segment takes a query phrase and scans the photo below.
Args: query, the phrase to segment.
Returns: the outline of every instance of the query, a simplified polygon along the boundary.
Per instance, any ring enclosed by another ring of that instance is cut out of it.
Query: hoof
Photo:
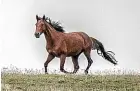
[[[117,63],[113,65],[115,66],[119,65],[117,64]]]
[[[77,69],[72,72],[74,74],[76,74],[78,70],[78,69]]]
[[[89,74],[87,73],[89,72],[85,70],[85,75]]]
[[[48,72],[45,72],[45,74],[48,74]]]
[[[59,70],[62,72],[66,74],[70,74],[72,72],[69,72],[63,69],[64,70]]]
[[[67,73],[65,74],[71,73],[64,70],[61,72]]]
[[[75,72],[70,72],[70,74],[75,74]]]

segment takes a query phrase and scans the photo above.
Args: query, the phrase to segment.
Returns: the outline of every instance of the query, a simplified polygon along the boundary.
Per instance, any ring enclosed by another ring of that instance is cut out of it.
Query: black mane
[[[48,16],[46,19],[46,21],[57,31],[61,32],[65,32],[65,31],[62,26],[61,26],[59,22],[52,21]],[[49,21],[47,21],[47,20],[48,20]]]

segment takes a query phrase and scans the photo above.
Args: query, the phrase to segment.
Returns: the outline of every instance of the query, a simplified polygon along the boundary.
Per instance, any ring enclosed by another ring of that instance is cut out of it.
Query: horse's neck
[[[55,36],[57,36],[56,32],[48,23],[47,25],[48,29],[46,30],[44,34],[46,39],[47,44],[48,45],[46,46],[50,48],[54,46],[53,45],[55,41]]]
[[[47,46],[51,46],[49,47],[53,46],[53,42],[52,37],[47,34],[49,33],[44,32],[46,33],[44,33],[47,44]]]

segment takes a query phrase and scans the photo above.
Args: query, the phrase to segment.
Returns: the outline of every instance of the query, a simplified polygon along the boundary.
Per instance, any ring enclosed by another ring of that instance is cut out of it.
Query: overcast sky
[[[36,18],[35,19],[36,14],[43,17],[43,13],[44,14],[49,17],[53,20],[61,22],[62,25],[67,32],[77,31],[81,31],[85,32],[90,36],[94,37],[102,42],[106,50],[112,50],[116,54],[115,56],[119,64],[117,68],[136,69],[140,69],[140,11],[140,0],[1,0],[0,7],[0,65],[3,66],[7,66],[11,64],[21,68],[43,68],[44,63],[47,58],[47,52],[45,48],[46,44],[45,38],[43,34],[39,40],[34,37]],[[101,57],[97,55],[96,51],[92,51],[92,55],[93,63],[90,69],[106,69],[115,68],[112,64],[105,60]],[[85,69],[87,65],[87,61],[83,54],[79,57],[79,64],[81,69]],[[55,58],[49,65],[49,69],[59,69],[59,59]],[[72,69],[73,67],[71,60],[71,58],[67,58],[66,64],[65,68]]]

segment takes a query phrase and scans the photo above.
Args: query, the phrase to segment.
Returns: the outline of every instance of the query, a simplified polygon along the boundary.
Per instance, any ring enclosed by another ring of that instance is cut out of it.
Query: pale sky
[[[47,58],[47,52],[45,48],[46,44],[45,38],[43,34],[40,39],[36,39],[34,36],[36,19],[35,17],[37,13],[40,17],[44,14],[49,17],[53,20],[61,22],[67,32],[77,31],[81,31],[86,32],[90,36],[94,37],[102,42],[106,50],[112,50],[116,54],[115,56],[117,60],[119,65],[115,67],[110,63],[101,57],[97,55],[96,51],[92,51],[92,55],[93,63],[90,69],[110,69],[115,68],[136,69],[140,69],[140,40],[139,42],[140,36],[140,0],[2,0],[0,4],[0,66],[7,66],[11,64],[18,67],[23,68],[43,68],[44,63]],[[79,58],[79,64],[81,69],[85,69],[87,65],[87,61],[83,54]],[[59,59],[55,58],[49,65],[49,69],[59,69]],[[69,69],[73,69],[71,58],[67,58],[66,65],[65,63],[65,68]]]

